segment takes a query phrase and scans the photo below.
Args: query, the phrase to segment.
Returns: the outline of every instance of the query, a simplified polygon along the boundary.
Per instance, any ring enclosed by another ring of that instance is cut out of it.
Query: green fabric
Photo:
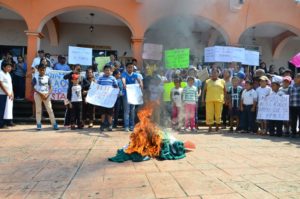
[[[180,141],[176,141],[172,144],[171,145],[168,139],[164,139],[163,142],[160,154],[159,159],[164,160],[176,160],[181,159],[186,157],[185,152],[184,143]]]
[[[144,161],[150,159],[147,157],[141,156],[140,154],[136,153],[129,154],[125,153],[123,149],[119,149],[117,152],[116,156],[109,158],[108,159],[109,161],[121,163],[126,161],[131,160],[134,162],[139,162]]]

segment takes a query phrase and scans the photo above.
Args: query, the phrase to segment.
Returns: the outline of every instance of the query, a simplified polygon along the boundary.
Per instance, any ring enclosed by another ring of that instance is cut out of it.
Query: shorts
[[[103,115],[103,114],[111,116],[113,115],[113,108],[99,107],[100,114]]]
[[[230,111],[230,117],[240,117],[240,110],[237,108],[232,108]]]

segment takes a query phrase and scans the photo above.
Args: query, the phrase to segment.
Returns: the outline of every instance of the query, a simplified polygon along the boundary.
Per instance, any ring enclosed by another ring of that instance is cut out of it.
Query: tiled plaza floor
[[[33,126],[20,126],[0,131],[0,198],[11,198],[42,199],[69,198],[138,199],[166,198],[195,199],[202,198],[206,199],[271,198],[300,198],[300,139],[274,138],[251,135],[231,134],[224,132],[217,134],[207,134],[204,130],[196,134],[182,134],[174,133],[175,137],[183,141],[190,140],[196,144],[197,148],[194,152],[188,153],[186,158],[178,161],[160,161],[154,160],[138,163],[128,162],[120,164],[106,161],[108,157],[114,156],[116,150],[127,143],[129,134],[121,131],[108,132],[100,135],[97,129],[74,131],[67,130],[53,131],[49,128],[41,132],[36,132]]]

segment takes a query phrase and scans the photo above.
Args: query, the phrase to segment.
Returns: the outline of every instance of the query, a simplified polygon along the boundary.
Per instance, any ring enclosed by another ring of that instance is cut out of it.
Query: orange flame
[[[151,121],[151,116],[155,107],[156,107],[157,103],[153,102],[148,102],[138,113],[138,115],[140,122],[135,125],[134,131],[130,136],[130,142],[128,147],[126,151],[126,153],[130,154],[136,152],[143,156],[147,156],[154,157],[159,156],[161,148],[162,140],[162,136],[159,129],[156,124]]]

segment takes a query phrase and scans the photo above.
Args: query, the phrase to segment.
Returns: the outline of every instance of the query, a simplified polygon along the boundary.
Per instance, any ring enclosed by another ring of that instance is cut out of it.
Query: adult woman
[[[223,109],[224,100],[226,97],[226,89],[225,82],[223,79],[219,79],[219,72],[217,69],[213,69],[211,73],[211,78],[207,80],[204,89],[204,94],[202,97],[202,101],[206,103],[206,123],[209,127],[209,132],[213,131],[212,130],[212,126],[215,121],[216,125],[216,131],[219,131],[219,126],[221,123],[222,107]]]
[[[23,58],[22,56],[18,56],[18,62],[16,65],[14,72],[13,85],[14,85],[15,97],[16,99],[20,99],[24,98],[25,94],[25,78],[27,67],[26,63],[25,63]]]

